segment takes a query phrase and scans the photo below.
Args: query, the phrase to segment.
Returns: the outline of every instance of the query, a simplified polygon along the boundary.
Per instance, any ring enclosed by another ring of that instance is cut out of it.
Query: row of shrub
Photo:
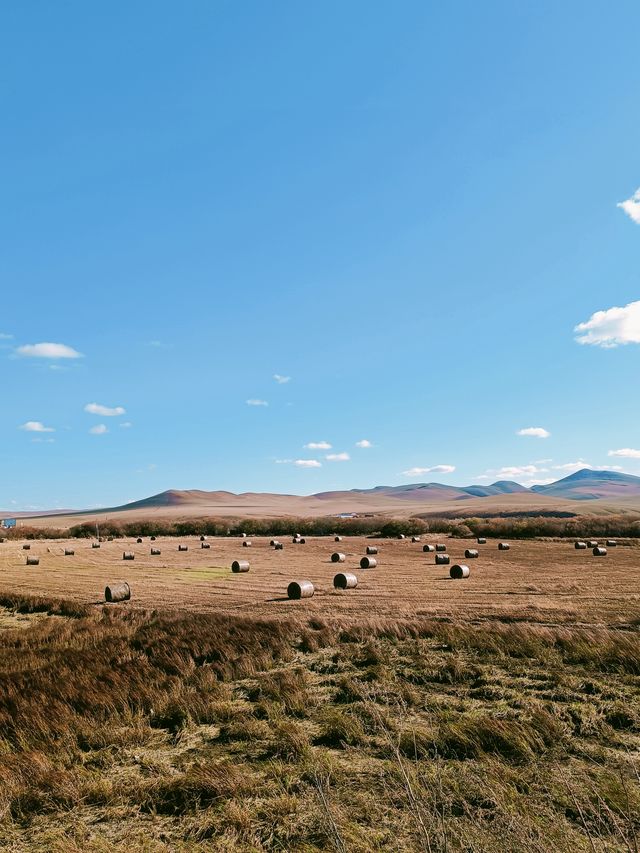
[[[628,515],[584,516],[567,518],[533,514],[526,517],[488,517],[459,518],[437,517],[382,520],[378,517],[339,519],[334,517],[249,519],[205,518],[174,521],[165,520],[103,521],[98,526],[94,523],[83,523],[67,529],[30,527],[23,526],[2,532],[8,539],[38,539],[95,538],[98,533],[101,537],[186,536],[238,536],[244,532],[257,536],[286,536],[296,532],[304,536],[327,536],[335,534],[391,538],[400,535],[417,535],[431,533],[442,533],[462,538],[482,536],[513,539],[609,537],[632,538],[640,537],[640,518]]]

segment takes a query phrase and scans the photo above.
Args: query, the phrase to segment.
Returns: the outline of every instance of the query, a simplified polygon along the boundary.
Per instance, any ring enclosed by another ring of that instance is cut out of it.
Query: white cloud
[[[576,471],[585,468],[593,469],[593,466],[581,459],[574,462],[570,462],[552,466],[554,470],[565,471]]]
[[[29,421],[22,425],[21,425],[20,429],[30,432],[35,432],[42,433],[53,432],[56,430],[53,428],[44,426],[43,423],[36,421]]]
[[[264,400],[258,399],[246,399],[246,404],[250,406],[260,407],[260,406],[264,407],[268,406],[268,402]]]
[[[304,445],[304,449],[321,450],[327,450],[332,449],[332,445],[326,441],[319,441],[317,442],[310,442]]]
[[[291,381],[291,377],[278,374],[274,374],[273,379],[279,384],[285,384]]]
[[[71,347],[64,344],[57,343],[43,342],[44,343],[29,344],[18,347],[16,351],[19,356],[27,357],[57,359],[75,359],[83,357],[82,354]]]
[[[368,440],[366,439],[362,439],[364,440],[357,441],[355,445],[356,447],[364,449],[372,448],[373,444]]]
[[[546,469],[541,469],[532,463],[527,465],[519,466],[505,466],[493,472],[496,476],[503,477],[518,477],[527,475],[531,475],[544,472]]]
[[[50,438],[45,439],[41,438],[34,438],[33,440],[32,438],[32,443],[54,443],[56,439]]]
[[[350,461],[350,455],[344,451],[339,453],[327,454],[325,458],[329,461]]]
[[[527,428],[523,428],[517,431],[516,435],[523,436],[534,437],[543,439],[547,438],[552,434],[544,428],[540,427],[529,427]]]
[[[640,224],[640,187],[630,198],[617,204],[616,206],[624,211],[636,224]]]
[[[552,478],[524,478],[520,479],[520,485],[530,488],[536,485],[546,485],[555,482],[555,478],[551,477]]]
[[[404,475],[411,476],[417,476],[432,473],[439,473],[446,474],[454,472],[456,470],[455,466],[449,465],[441,465],[443,464],[430,467],[414,467],[402,472]]]
[[[595,345],[605,348],[613,348],[631,343],[640,343],[640,300],[629,303],[623,307],[613,307],[609,309],[595,312],[588,321],[578,324],[574,329],[577,334],[576,341],[581,344]]]
[[[293,462],[297,467],[304,468],[318,468],[322,467],[320,462],[318,460],[310,459],[298,459]]]
[[[119,424],[120,428],[132,428],[133,426],[133,424],[132,423],[127,421],[128,422],[122,422]]]
[[[608,451],[608,457],[619,457],[636,459],[640,459],[640,450],[636,449],[628,448],[621,448],[623,449],[611,450]]]
[[[108,417],[120,416],[126,413],[126,410],[120,406],[112,408],[96,403],[90,403],[84,406],[84,411],[88,413]]]
[[[100,424],[90,428],[89,433],[93,435],[103,435],[108,432],[108,428],[104,424]]]

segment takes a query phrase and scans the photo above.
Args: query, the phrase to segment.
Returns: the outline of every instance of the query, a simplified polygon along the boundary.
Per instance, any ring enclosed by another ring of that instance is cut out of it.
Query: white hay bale
[[[457,579],[468,578],[470,574],[470,570],[468,566],[463,564],[455,564],[450,569],[450,577],[453,579]]]
[[[135,556],[134,552],[123,552],[123,556],[122,559],[125,560],[134,560]]]
[[[129,584],[126,581],[121,583],[113,584],[105,586],[105,600],[109,603],[113,603],[128,600],[131,598],[131,592]]]
[[[498,545],[498,550],[510,550],[510,546],[508,543],[500,542]]]
[[[607,549],[603,547],[598,546],[593,548],[592,552],[594,556],[606,556],[607,554]]]
[[[184,552],[188,551],[188,546],[186,545],[179,544],[177,550],[180,552]]]
[[[298,600],[304,598],[309,598],[313,596],[315,591],[313,583],[308,580],[303,580],[299,581],[293,581],[288,585],[287,594],[289,599]]]
[[[250,568],[250,564],[248,561],[240,560],[234,560],[231,565],[231,569],[233,573],[244,573],[249,572]]]
[[[352,589],[357,587],[357,576],[352,573],[344,572],[346,573],[339,573],[334,576],[333,583],[334,588],[339,589]]]
[[[151,548],[151,552],[150,552],[152,556],[157,556],[161,555],[161,553],[160,549],[155,548]]]
[[[435,565],[448,565],[450,562],[450,556],[446,554],[440,553],[436,553],[435,558]]]
[[[465,552],[465,558],[470,559],[477,558],[479,557],[479,553],[477,549],[466,549]]]
[[[428,544],[424,544],[422,551],[426,553],[430,553],[435,552],[436,549],[434,545]]]
[[[338,552],[334,552],[331,556],[331,562],[336,563],[340,563],[345,562],[347,556],[343,553]]]
[[[366,556],[361,558],[360,562],[360,566],[362,569],[375,568],[377,565],[377,560],[373,557]]]
[[[378,554],[378,547],[376,546],[367,546],[366,549],[366,554],[369,555],[374,555]]]

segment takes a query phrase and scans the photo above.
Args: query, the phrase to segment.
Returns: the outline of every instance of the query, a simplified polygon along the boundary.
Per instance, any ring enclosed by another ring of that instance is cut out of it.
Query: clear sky
[[[526,2],[271,2],[26,0],[0,9],[0,335],[0,509],[115,505],[172,487],[310,493],[322,490],[437,480],[458,485],[507,477],[528,483],[554,480],[585,463],[640,473],[640,302],[640,124],[639,4],[634,0],[605,4],[574,0]]]

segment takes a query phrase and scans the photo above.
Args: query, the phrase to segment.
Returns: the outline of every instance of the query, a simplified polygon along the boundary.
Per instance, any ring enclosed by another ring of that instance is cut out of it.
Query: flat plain
[[[268,537],[251,537],[251,547],[244,547],[240,538],[208,538],[209,549],[202,549],[198,537],[173,538],[113,540],[93,549],[91,540],[13,540],[0,544],[0,589],[7,593],[50,596],[85,604],[103,604],[105,584],[125,580],[131,584],[132,600],[123,607],[224,613],[268,618],[315,617],[328,619],[413,618],[447,618],[469,621],[492,619],[553,624],[603,625],[615,627],[640,621],[639,549],[636,543],[609,548],[606,557],[594,557],[590,549],[579,551],[568,541],[511,541],[510,551],[498,551],[498,540],[489,539],[485,545],[475,545],[475,541],[430,534],[419,541],[345,537],[337,544],[332,537],[311,537],[303,544],[293,544],[290,538],[279,537],[285,548],[275,552]],[[472,574],[465,580],[450,580],[449,566],[435,565],[435,553],[423,553],[423,544],[445,543],[452,563],[468,563]],[[311,579],[316,589],[314,598],[290,602],[285,595],[290,580]],[[358,577],[358,589],[343,591],[333,590],[333,576],[339,571],[353,571]],[[368,544],[378,546],[377,568],[361,569],[359,564]],[[248,559],[252,567],[247,574],[232,574],[230,567],[233,560]],[[478,548],[478,559],[464,560],[464,550]],[[331,563],[334,550],[346,554],[345,563]],[[39,557],[39,566],[26,566],[26,556]],[[122,561],[124,550],[135,553],[134,561]],[[74,556],[64,556],[65,547],[75,551]],[[151,557],[151,546],[162,552]],[[178,545],[187,545],[188,551],[178,551]]]

